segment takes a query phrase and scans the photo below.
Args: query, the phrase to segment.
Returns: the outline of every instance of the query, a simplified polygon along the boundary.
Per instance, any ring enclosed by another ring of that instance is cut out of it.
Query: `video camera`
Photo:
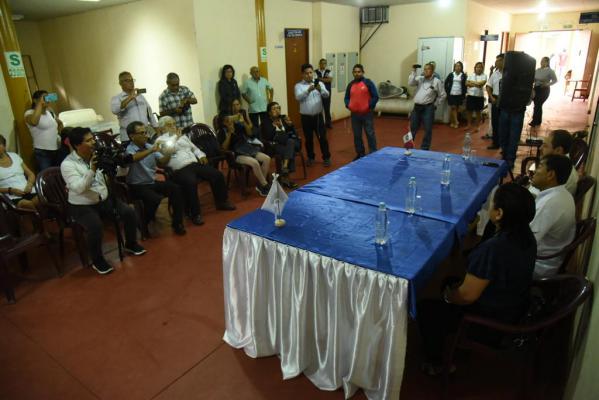
[[[125,148],[112,137],[105,135],[95,135],[95,139],[94,152],[96,159],[97,168],[109,176],[113,177],[116,176],[118,166],[123,167],[133,162],[132,155],[126,153]]]

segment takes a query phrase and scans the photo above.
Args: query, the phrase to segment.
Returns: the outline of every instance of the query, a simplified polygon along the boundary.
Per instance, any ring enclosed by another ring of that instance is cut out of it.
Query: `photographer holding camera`
[[[119,121],[120,129],[120,138],[123,145],[128,144],[129,140],[126,129],[129,124],[134,121],[139,121],[147,125],[157,127],[157,121],[148,102],[143,95],[147,89],[135,88],[135,80],[129,72],[125,71],[119,74],[119,84],[122,88],[122,92],[113,97],[111,101],[111,112],[116,115]]]
[[[137,218],[134,210],[116,198],[113,204],[108,201],[109,192],[103,172],[97,168],[96,156],[94,152],[95,140],[90,129],[78,127],[72,129],[69,135],[69,140],[74,151],[69,154],[62,163],[60,168],[68,190],[69,212],[76,222],[82,225],[86,229],[89,254],[92,261],[92,267],[100,274],[106,274],[112,271],[113,267],[104,259],[102,251],[103,224],[100,216],[112,218],[115,210],[123,222],[125,233],[125,251],[135,255],[143,255],[146,251],[136,240]]]

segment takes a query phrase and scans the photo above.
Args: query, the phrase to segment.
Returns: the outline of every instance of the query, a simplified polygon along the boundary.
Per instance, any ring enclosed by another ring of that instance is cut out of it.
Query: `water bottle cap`
[[[379,204],[379,208],[385,208],[386,206],[385,202],[380,202]]]

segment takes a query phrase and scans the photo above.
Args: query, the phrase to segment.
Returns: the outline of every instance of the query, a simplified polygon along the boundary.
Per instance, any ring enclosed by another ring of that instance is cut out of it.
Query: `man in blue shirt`
[[[127,181],[131,194],[144,203],[144,216],[146,223],[153,219],[163,197],[168,196],[173,211],[172,220],[173,231],[178,235],[184,235],[186,231],[183,224],[183,199],[180,187],[171,181],[155,181],[155,176],[157,165],[166,165],[170,159],[170,154],[161,155],[159,145],[151,145],[147,143],[146,127],[141,121],[133,121],[127,127],[127,132],[131,141],[127,148],[127,153],[132,155],[134,161],[130,166]]]

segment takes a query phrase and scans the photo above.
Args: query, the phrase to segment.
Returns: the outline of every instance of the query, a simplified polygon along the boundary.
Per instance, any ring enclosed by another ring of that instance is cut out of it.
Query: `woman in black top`
[[[292,121],[285,115],[281,115],[281,106],[276,102],[272,102],[267,105],[267,112],[268,118],[266,123],[262,124],[262,136],[263,140],[274,143],[274,152],[282,159],[280,172],[281,174],[280,183],[290,189],[297,188],[297,184],[289,179],[289,173],[295,171],[295,156],[301,149],[301,143],[297,135]]]
[[[453,71],[447,77],[444,84],[447,97],[448,104],[450,108],[450,127],[455,128],[459,128],[458,113],[459,107],[462,105],[466,94],[466,86],[467,76],[463,71],[463,66],[462,62],[458,61],[454,65]]]
[[[497,229],[494,236],[480,243],[469,255],[467,271],[463,280],[458,285],[447,285],[443,291],[443,301],[435,300],[424,300],[418,303],[418,321],[422,337],[426,359],[423,365],[423,370],[432,376],[442,371],[443,348],[445,337],[455,329],[463,313],[472,313],[508,323],[515,323],[525,314],[528,304],[529,293],[536,256],[536,241],[529,225],[535,215],[535,200],[528,190],[514,183],[508,183],[499,187],[494,195],[489,217]]]
[[[241,101],[241,94],[236,80],[234,79],[235,73],[233,66],[229,65],[224,65],[221,71],[220,79],[218,83],[219,103],[219,114],[222,116],[231,114],[231,105],[233,100],[237,99]]]

